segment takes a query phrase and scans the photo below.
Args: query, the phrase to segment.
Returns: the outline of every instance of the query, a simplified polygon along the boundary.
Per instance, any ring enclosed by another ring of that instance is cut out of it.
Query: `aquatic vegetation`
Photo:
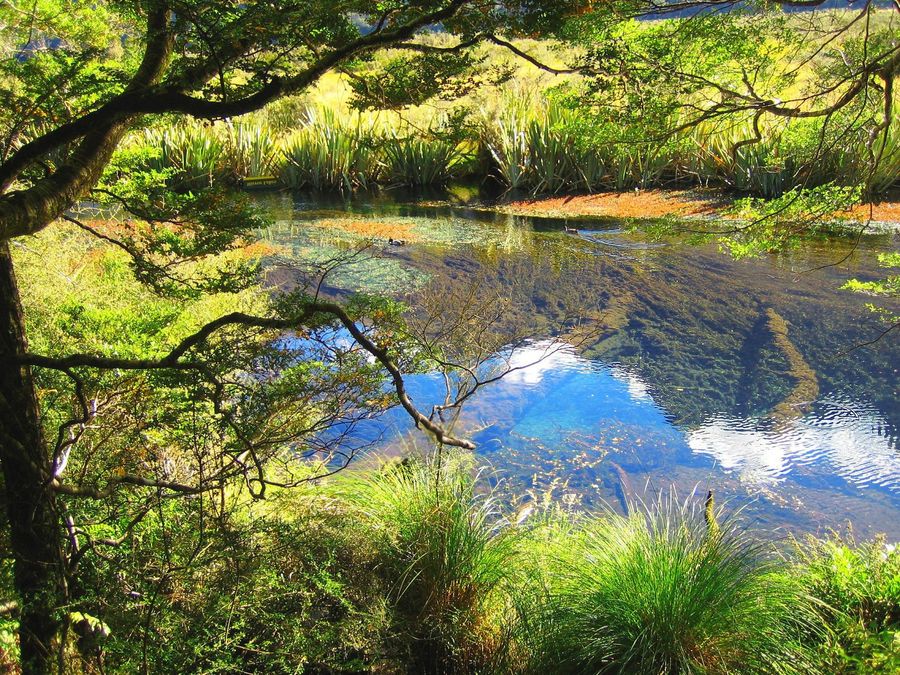
[[[283,184],[291,188],[309,187],[318,190],[335,190],[348,191],[369,186],[378,179],[381,167],[374,149],[378,144],[378,133],[374,119],[360,116],[350,121],[344,119],[329,109],[307,111],[307,118],[301,127],[287,136],[282,142],[282,153],[285,160],[280,169],[279,176]]]
[[[229,170],[236,176],[245,178],[269,176],[275,169],[278,150],[278,141],[271,128],[263,123],[238,122],[228,129],[228,147],[226,156]]]
[[[379,246],[363,252],[368,238],[343,231],[331,232],[330,228],[314,229],[282,225],[268,228],[263,233],[267,240],[277,246],[281,256],[290,259],[292,264],[307,268],[313,276],[318,277],[324,270],[328,269],[326,286],[356,292],[378,294],[395,294],[399,291],[411,292],[424,286],[430,278],[428,274],[405,265],[400,260],[385,254]]]
[[[145,132],[144,139],[145,143],[159,151],[150,161],[151,166],[157,170],[174,169],[177,173],[177,180],[183,186],[189,188],[209,187],[223,176],[223,162],[227,149],[226,144],[214,128],[194,123],[186,123],[163,129],[153,129]]]
[[[821,633],[812,601],[763,545],[753,540],[731,520],[723,519],[711,529],[695,503],[678,504],[672,498],[626,517],[610,513],[586,518],[550,541],[552,566],[546,574],[546,594],[524,619],[538,637],[533,653],[533,672],[695,672],[817,672],[802,640]]]
[[[483,227],[476,221],[458,217],[436,218],[404,216],[374,216],[332,217],[325,217],[281,223],[275,227],[267,228],[263,235],[281,244],[303,241],[303,237],[313,237],[318,242],[340,242],[358,245],[373,244],[377,246],[386,245],[389,238],[401,239],[409,243],[443,246],[457,246],[476,245],[488,247],[509,245],[509,233],[500,229]]]
[[[457,143],[439,138],[394,137],[385,141],[381,149],[384,155],[386,179],[393,183],[410,186],[425,186],[440,185],[449,181],[467,156]]]

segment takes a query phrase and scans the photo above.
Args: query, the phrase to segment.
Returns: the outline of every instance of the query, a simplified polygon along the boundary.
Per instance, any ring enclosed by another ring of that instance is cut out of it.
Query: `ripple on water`
[[[724,469],[739,473],[742,479],[757,482],[768,482],[781,480],[795,473],[799,479],[813,474],[820,479],[832,477],[859,488],[876,487],[900,494],[900,462],[895,441],[886,432],[887,426],[878,411],[867,403],[837,396],[825,396],[815,403],[809,413],[786,424],[773,423],[764,419],[736,418],[724,415],[714,416],[698,427],[687,431],[687,442],[694,453],[713,457]]]

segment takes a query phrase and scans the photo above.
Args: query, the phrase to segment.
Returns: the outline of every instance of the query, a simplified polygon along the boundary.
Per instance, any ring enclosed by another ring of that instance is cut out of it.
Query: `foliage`
[[[797,544],[797,570],[810,593],[820,601],[819,611],[834,631],[821,646],[827,672],[894,673],[900,666],[900,551],[880,538],[862,543],[855,542],[852,537],[842,538],[835,534],[830,539],[820,540],[810,538],[803,544]]]
[[[475,495],[470,467],[456,459],[440,465],[440,458],[422,462],[410,458],[345,486],[347,498],[354,504],[375,534],[391,602],[399,617],[398,637],[407,644],[409,660],[415,672],[434,673],[497,671],[503,656],[503,596],[514,562],[514,533],[502,528],[495,501]]]
[[[779,198],[766,201],[752,198],[736,201],[731,213],[749,224],[740,227],[736,232],[721,239],[722,244],[736,257],[746,257],[796,246],[804,238],[816,233],[825,232],[834,225],[834,214],[849,210],[861,200],[861,187],[844,187],[829,184],[809,190],[794,189]]]
[[[895,273],[889,275],[883,279],[871,281],[862,281],[854,279],[849,281],[845,284],[844,288],[848,290],[879,296],[896,296],[900,295],[900,275]],[[900,268],[900,253],[894,252],[879,254],[878,259],[880,266],[887,269],[895,269]]]
[[[423,103],[435,98],[457,98],[470,92],[477,84],[473,71],[482,59],[477,59],[469,52],[419,53],[411,58],[397,57],[391,58],[380,64],[375,72],[366,77],[353,78],[349,83],[354,95],[350,105],[360,110],[373,109],[379,110],[402,108]]]
[[[213,502],[197,504],[170,503],[148,519],[141,532],[125,549],[112,551],[109,559],[93,561],[84,573],[94,589],[106,589],[106,593],[92,594],[84,603],[97,607],[114,627],[103,647],[106,667],[116,672],[136,672],[148,661],[159,672],[251,672],[296,673],[304,670],[327,669],[358,672],[369,668],[384,651],[385,611],[380,581],[374,573],[374,549],[346,511],[325,498],[304,491],[278,495],[269,508],[253,508],[237,498],[226,513],[219,511]],[[169,559],[162,567],[155,559],[158,546],[167,546]],[[279,508],[293,515],[289,518],[280,517]],[[147,641],[148,630],[156,637]]]
[[[308,111],[305,124],[283,141],[283,154],[286,160],[280,171],[281,181],[290,188],[309,187],[318,190],[337,190],[348,191],[369,186],[377,180],[381,167],[374,150],[377,144],[376,120],[357,116],[355,121],[342,119],[332,110]]]

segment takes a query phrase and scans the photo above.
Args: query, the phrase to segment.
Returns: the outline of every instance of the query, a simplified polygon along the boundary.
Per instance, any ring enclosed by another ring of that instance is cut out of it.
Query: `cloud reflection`
[[[859,401],[823,396],[804,417],[780,424],[766,418],[742,418],[721,414],[696,427],[679,429],[688,452],[711,457],[726,471],[738,474],[743,481],[757,484],[774,483],[802,474],[816,474],[832,482],[836,476],[857,487],[876,486],[900,492],[900,463],[895,440],[888,435],[886,422],[877,410]],[[631,418],[637,409],[644,410],[639,418],[630,421],[656,427],[663,425],[676,430],[652,395],[652,389],[637,373],[620,366],[604,366],[580,356],[572,346],[561,342],[541,341],[524,346],[508,355],[509,365],[516,369],[504,378],[504,387],[537,389],[525,397],[536,398],[525,419],[518,420],[517,427],[526,428],[534,435],[541,426],[545,434],[555,429],[558,436],[561,424],[582,428],[567,428],[568,432],[596,433],[598,429],[597,411],[605,409],[608,417]],[[633,452],[646,453],[653,448],[634,447]],[[658,415],[649,415],[648,404],[658,411]],[[621,385],[610,387],[611,380]]]
[[[895,491],[900,490],[900,460],[878,412],[860,403],[823,399],[818,402],[813,411],[785,428],[767,427],[765,420],[741,419],[722,416],[714,418],[701,426],[687,431],[687,443],[693,452],[714,457],[724,469],[737,472],[744,480],[761,483],[778,481],[806,466],[818,467],[820,473],[830,472],[859,487],[875,485]]]

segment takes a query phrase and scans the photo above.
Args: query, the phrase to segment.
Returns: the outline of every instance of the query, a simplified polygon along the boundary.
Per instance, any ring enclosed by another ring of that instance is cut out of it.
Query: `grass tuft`
[[[507,641],[502,626],[505,586],[510,578],[515,552],[515,531],[504,527],[496,503],[490,496],[477,496],[470,465],[457,459],[440,466],[431,461],[406,461],[354,481],[346,495],[356,504],[364,520],[376,530],[382,557],[382,572],[389,582],[391,601],[397,616],[397,630],[408,647],[414,672],[433,673],[499,672]]]
[[[814,662],[803,643],[804,637],[821,632],[812,602],[766,547],[743,534],[732,519],[709,529],[702,510],[669,499],[627,517],[609,513],[582,521],[575,529],[569,528],[552,543],[554,572],[546,578],[544,599],[531,609],[539,616],[532,622],[535,635],[534,671],[546,670],[560,664],[553,672],[591,673],[604,672],[677,673],[734,672],[815,672]]]

